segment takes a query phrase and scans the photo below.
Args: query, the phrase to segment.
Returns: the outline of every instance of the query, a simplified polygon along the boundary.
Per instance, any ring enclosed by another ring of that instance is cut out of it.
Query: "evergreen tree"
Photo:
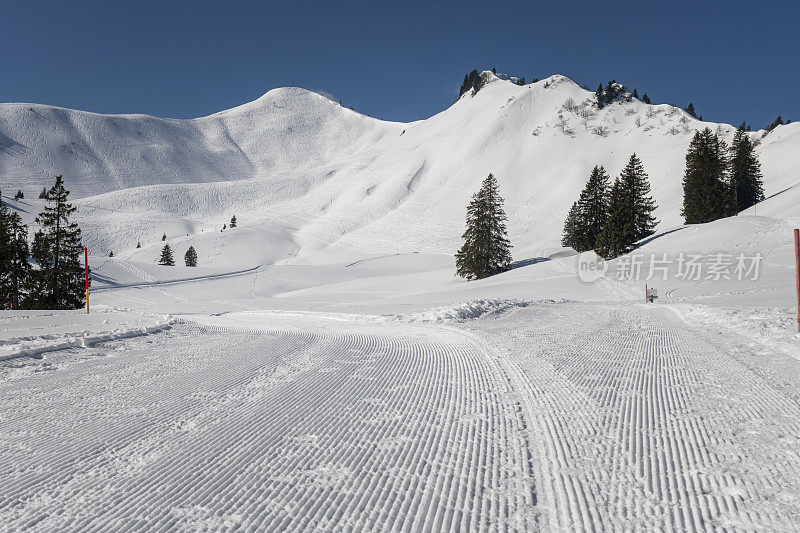
[[[635,243],[653,234],[657,225],[657,221],[652,214],[656,207],[654,200],[650,195],[650,184],[641,161],[634,153],[612,187],[608,207],[608,218],[600,234],[597,238],[597,244],[595,248],[599,255],[608,258],[616,257],[631,250]]]
[[[197,254],[193,246],[190,246],[184,256],[185,264],[188,267],[197,267]]]
[[[730,183],[735,209],[737,213],[763,200],[764,196],[760,164],[755,154],[753,145],[745,131],[744,127],[740,126],[735,135],[731,148]]]
[[[18,190],[14,197],[15,201],[16,200],[24,199],[24,195],[22,191],[20,190]]]
[[[237,226],[237,220],[235,215],[231,217],[230,224],[230,228],[236,228]]]
[[[511,263],[510,244],[507,238],[506,217],[502,206],[503,200],[499,194],[497,181],[493,174],[489,174],[482,184],[481,188],[473,197],[467,208],[467,226],[463,235],[464,243],[456,255],[457,274],[470,280],[484,278],[507,270]]]
[[[81,231],[77,224],[70,222],[70,217],[77,209],[67,202],[69,191],[65,189],[61,175],[58,175],[54,185],[47,193],[45,199],[48,203],[36,219],[41,228],[36,232],[32,249],[32,255],[39,268],[30,272],[28,285],[28,296],[25,307],[52,309],[73,309],[82,307],[85,295],[84,282],[84,270],[81,260],[83,249],[81,241]]]
[[[162,242],[167,240],[165,239],[167,238],[165,232],[162,236]]]
[[[611,188],[609,199],[609,216],[599,236],[595,250],[597,254],[607,259],[615,258],[627,252],[633,240],[633,228],[632,219],[628,210],[629,204],[626,200],[621,179],[617,178]]]
[[[580,214],[579,210],[578,203],[574,202],[570,209],[564,224],[561,242],[562,246],[571,247],[577,250],[580,245],[577,240],[578,231],[577,230],[578,218]]]
[[[632,95],[634,98],[639,99],[639,97],[638,92],[636,88],[634,88]]]
[[[595,93],[596,100],[598,107],[598,109],[603,109],[604,105],[604,94],[602,84],[599,84],[598,88]]]
[[[684,216],[687,224],[705,223],[733,214],[734,207],[727,177],[729,164],[726,154],[727,148],[726,144],[708,128],[696,132],[690,144],[686,157],[686,168],[683,180],[684,197],[681,215]]]
[[[38,198],[41,199],[45,199],[46,197],[47,192],[46,188],[43,187],[43,188]]]
[[[11,258],[12,237],[11,228],[10,211],[0,196],[0,309],[7,309],[10,305],[11,299],[10,278],[9,274]]]
[[[652,104],[650,97],[648,96],[646,92],[645,92],[642,97],[642,102],[646,104]]]
[[[633,223],[633,239],[632,244],[653,234],[658,221],[652,214],[656,208],[655,202],[650,194],[651,190],[648,176],[645,172],[641,160],[633,153],[628,164],[622,172],[620,177],[624,189],[630,198],[631,216]]]
[[[114,255],[113,251],[110,251],[109,253],[109,257],[112,258],[114,257]]]
[[[169,244],[165,244],[162,249],[161,256],[159,260],[158,264],[164,266],[175,266],[175,264],[171,248],[170,248]]]
[[[579,197],[578,204],[578,217],[576,221],[576,235],[574,240],[577,245],[574,249],[579,252],[595,249],[599,235],[608,218],[608,196],[610,187],[609,178],[603,166],[595,166],[586,184]]]
[[[20,306],[20,302],[26,298],[24,288],[30,271],[28,238],[27,226],[24,225],[19,214],[14,212],[9,215],[10,240],[9,255],[9,260],[7,264],[7,285],[10,292],[10,304],[12,309],[18,309]]]
[[[684,108],[684,111],[688,114],[694,118],[697,118],[697,116],[693,103],[690,102],[686,108]]]
[[[138,240],[136,248],[138,249],[141,248],[141,242],[139,241]]]

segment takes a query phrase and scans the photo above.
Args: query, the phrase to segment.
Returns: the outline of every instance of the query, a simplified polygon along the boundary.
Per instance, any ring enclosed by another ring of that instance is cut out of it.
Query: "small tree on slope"
[[[464,242],[456,255],[457,274],[470,280],[484,278],[507,270],[511,263],[510,244],[507,238],[506,216],[502,207],[503,201],[499,194],[497,181],[493,174],[489,174],[482,184],[481,188],[473,197],[467,208],[466,230],[462,236]]]
[[[726,155],[727,145],[708,128],[695,133],[686,155],[686,168],[683,180],[684,198],[681,214],[687,224],[706,223],[733,214],[734,208],[728,177],[729,162]]]
[[[162,250],[160,258],[158,264],[164,266],[174,266],[175,264],[172,251],[169,244],[165,244]]]
[[[81,238],[81,231],[77,224],[70,222],[70,217],[77,209],[67,202],[69,193],[65,188],[60,174],[54,185],[47,193],[45,197],[47,204],[35,221],[42,227],[35,234],[32,249],[32,255],[39,268],[30,272],[26,307],[49,309],[74,309],[82,306],[84,302],[84,270],[81,260],[83,249]]]
[[[230,220],[230,228],[236,228],[237,226],[237,220],[235,214]]]
[[[744,124],[736,132],[731,148],[732,155],[730,165],[730,181],[735,209],[737,213],[763,200],[764,196],[760,164],[755,154],[753,145],[745,131]]]
[[[197,267],[197,258],[198,260],[197,254],[193,246],[190,246],[184,256],[185,264],[188,267]]]

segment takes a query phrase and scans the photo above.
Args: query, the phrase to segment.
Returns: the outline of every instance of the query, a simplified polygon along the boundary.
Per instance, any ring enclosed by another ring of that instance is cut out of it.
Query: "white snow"
[[[74,193],[93,268],[92,312],[3,312],[0,321],[0,529],[55,531],[146,530],[792,530],[800,513],[800,348],[796,327],[792,230],[800,225],[800,125],[755,133],[768,199],[738,217],[684,227],[679,216],[684,155],[693,131],[708,126],[731,138],[732,126],[698,122],[672,106],[620,102],[599,111],[583,104],[593,95],[560,75],[533,84],[521,87],[500,79],[428,120],[405,124],[370,119],[304,89],[276,89],[254,102],[201,119],[175,120],[138,115],[106,116],[30,104],[0,104],[0,183],[5,197],[22,187],[27,199],[7,202],[30,223],[41,208],[37,193],[59,173]],[[644,261],[640,279],[579,280],[577,255],[557,245],[564,216],[596,163],[616,175],[634,151],[643,159],[659,207],[660,231],[631,255],[608,263],[610,273],[635,256]],[[506,204],[516,269],[469,284],[453,274],[467,201],[489,171],[498,176]],[[673,261],[665,279],[650,275],[649,257],[720,254],[762,257],[757,279],[680,279]],[[199,268],[156,266],[165,232],[179,266],[189,245],[198,250]],[[660,292],[656,304],[643,304],[645,282]],[[241,227],[219,231],[235,213]]]

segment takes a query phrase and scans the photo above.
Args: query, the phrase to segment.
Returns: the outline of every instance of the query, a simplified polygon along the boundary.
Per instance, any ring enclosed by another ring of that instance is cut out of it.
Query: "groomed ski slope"
[[[363,316],[256,312],[200,318],[158,334],[52,356],[46,373],[40,361],[2,370],[5,409],[0,425],[0,520],[7,530],[73,531],[192,530],[233,531],[294,530],[771,530],[790,529],[800,515],[800,457],[793,450],[800,435],[799,360],[757,357],[741,345],[744,338],[694,327],[672,309],[636,304],[531,303],[457,322],[376,321]]]

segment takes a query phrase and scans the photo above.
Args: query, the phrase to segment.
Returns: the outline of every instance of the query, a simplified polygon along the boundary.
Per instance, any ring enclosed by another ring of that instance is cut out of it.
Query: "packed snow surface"
[[[279,89],[236,109],[189,121],[133,115],[106,116],[30,104],[0,104],[0,182],[5,198],[22,187],[26,199],[7,202],[30,223],[41,208],[38,192],[60,173],[74,193],[92,264],[91,311],[7,311],[0,315],[0,525],[2,531],[259,531],[314,530],[459,531],[793,530],[800,519],[800,335],[796,332],[793,230],[800,225],[800,130],[795,124],[755,133],[768,199],[737,217],[684,227],[679,216],[683,158],[693,131],[708,125],[729,139],[733,127],[699,122],[670,106],[620,101],[599,111],[584,103],[593,96],[566,78],[557,76],[523,87],[498,79],[430,119],[408,124],[375,121],[302,89]],[[659,207],[660,231],[629,255],[600,265],[605,274],[585,282],[582,256],[557,246],[563,217],[596,163],[616,175],[634,151],[644,160]],[[497,174],[508,213],[515,268],[484,280],[466,282],[453,275],[467,200],[488,172]],[[179,267],[156,266],[165,233]],[[682,258],[702,255],[702,275],[686,276]],[[199,267],[180,266],[190,244],[198,250]],[[644,304],[645,283],[659,292],[655,304]],[[222,229],[235,213],[240,227]]]

